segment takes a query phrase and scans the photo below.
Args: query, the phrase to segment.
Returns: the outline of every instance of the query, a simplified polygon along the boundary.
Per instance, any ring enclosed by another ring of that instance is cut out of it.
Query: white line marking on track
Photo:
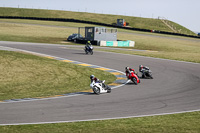
[[[78,120],[65,121],[61,121],[45,122],[41,122],[25,123],[18,123],[4,124],[0,124],[0,126],[13,125],[23,125],[38,124],[48,124],[63,123],[78,122],[89,121],[93,121],[104,120],[108,120],[121,119],[132,118],[147,117],[155,116],[168,115],[176,114],[187,113],[195,112],[200,111],[200,109],[196,110],[184,111],[179,112],[163,113],[158,114],[142,115],[134,116],[120,117],[104,118],[98,119],[94,119]]]

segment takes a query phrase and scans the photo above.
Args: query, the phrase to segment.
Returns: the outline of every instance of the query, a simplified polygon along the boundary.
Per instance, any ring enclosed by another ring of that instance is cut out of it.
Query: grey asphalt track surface
[[[138,66],[141,64],[149,66],[153,72],[154,79],[141,79],[141,83],[137,85],[130,83],[115,89],[110,93],[98,95],[83,95],[68,97],[22,102],[0,103],[0,124],[15,124],[48,123],[78,121],[97,119],[103,119],[125,117],[130,117],[144,115],[148,115],[168,113],[189,111],[194,110],[200,110],[200,64],[175,61],[160,59],[139,56],[110,53],[94,51],[94,55],[85,55],[84,50],[72,49],[68,49],[67,46],[62,45],[58,45],[26,43],[0,42],[0,46],[15,48],[59,57],[105,67],[114,69],[122,72],[127,65],[138,71]]]

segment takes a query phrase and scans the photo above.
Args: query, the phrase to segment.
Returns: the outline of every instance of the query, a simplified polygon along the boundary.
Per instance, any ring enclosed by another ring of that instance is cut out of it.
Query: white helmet
[[[95,76],[94,75],[90,75],[90,79],[94,79]]]

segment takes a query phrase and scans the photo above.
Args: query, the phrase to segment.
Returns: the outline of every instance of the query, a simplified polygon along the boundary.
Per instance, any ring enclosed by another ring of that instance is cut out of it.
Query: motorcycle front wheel
[[[137,85],[137,79],[134,77],[131,79],[134,84]]]
[[[96,87],[94,87],[93,90],[94,93],[98,95],[100,94],[100,89]]]
[[[109,87],[107,87],[107,93],[111,93],[111,88]]]
[[[93,55],[93,51],[91,49],[90,54]]]
[[[148,73],[148,77],[151,79],[153,79],[152,74],[153,73]]]

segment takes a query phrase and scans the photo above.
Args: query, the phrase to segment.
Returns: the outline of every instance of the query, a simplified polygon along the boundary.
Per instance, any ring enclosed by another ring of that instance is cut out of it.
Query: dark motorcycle
[[[92,56],[93,52],[93,47],[91,46],[85,46],[85,50],[84,48],[86,54],[90,53]]]
[[[142,78],[148,78],[153,79],[152,72],[149,68],[150,67],[146,67],[143,69],[139,71],[142,73]]]

